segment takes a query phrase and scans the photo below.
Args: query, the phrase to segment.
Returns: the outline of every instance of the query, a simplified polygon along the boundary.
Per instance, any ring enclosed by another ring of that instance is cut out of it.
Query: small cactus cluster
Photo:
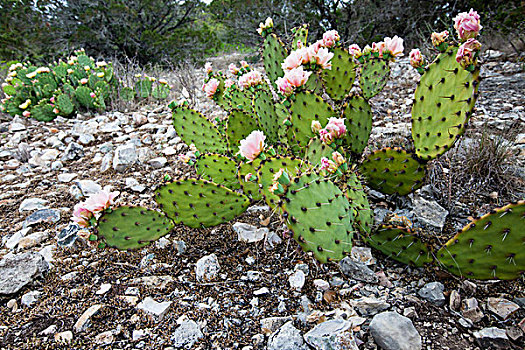
[[[420,230],[412,229],[405,219],[376,224],[367,198],[366,186],[387,194],[406,195],[418,189],[425,181],[427,164],[451,148],[464,131],[473,109],[479,84],[478,43],[475,38],[479,31],[479,17],[473,10],[454,19],[460,42],[449,41],[447,32],[432,34],[432,42],[441,53],[428,65],[417,50],[410,53],[411,63],[422,75],[416,91],[412,114],[412,134],[415,152],[398,148],[384,148],[365,153],[372,126],[371,98],[383,90],[389,75],[389,63],[403,54],[402,39],[394,37],[361,49],[356,44],[344,49],[337,31],[327,31],[321,40],[308,45],[308,26],[296,27],[290,48],[273,32],[273,20],[267,19],[257,30],[263,37],[263,59],[269,84],[245,62],[229,68],[232,77],[206,66],[207,77],[202,90],[228,113],[226,119],[212,121],[189,107],[187,102],[171,103],[174,127],[181,138],[191,150],[179,159],[196,167],[197,178],[174,181],[155,190],[155,201],[165,215],[157,229],[170,227],[165,220],[193,227],[208,227],[229,221],[246,210],[249,203],[263,199],[279,215],[300,247],[322,263],[340,260],[351,251],[353,240],[359,237],[376,249],[401,262],[418,266],[436,264],[457,275],[482,279],[511,279],[524,275],[525,263],[521,248],[525,242],[523,227],[525,202],[510,204],[474,221],[443,246]],[[127,241],[146,242],[156,234],[145,237],[140,222],[136,240],[132,225],[127,224]],[[109,219],[118,231],[121,227]]]
[[[73,115],[75,111],[92,109],[105,110],[110,101],[119,98],[126,101],[130,101],[136,98],[147,98],[166,99],[169,94],[170,88],[166,81],[160,80],[153,86],[156,79],[149,76],[136,82],[135,90],[124,86],[115,75],[112,64],[101,61],[97,61],[86,55],[85,50],[78,50],[64,61],[60,60],[48,66],[37,67],[28,62],[14,64],[10,66],[8,75],[2,86],[5,97],[0,104],[0,111],[5,112],[13,116],[17,115],[27,117],[31,117],[40,121],[50,121],[58,116],[69,117]]]

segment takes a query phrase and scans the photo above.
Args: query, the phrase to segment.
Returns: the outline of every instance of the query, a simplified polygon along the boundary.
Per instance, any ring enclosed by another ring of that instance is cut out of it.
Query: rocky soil
[[[338,264],[319,265],[287,235],[280,220],[264,203],[256,203],[234,221],[211,229],[192,229],[181,226],[149,247],[134,252],[95,249],[80,237],[70,219],[74,204],[108,184],[120,192],[117,203],[153,207],[152,192],[168,173],[173,178],[191,173],[191,169],[177,160],[177,155],[188,150],[171,125],[171,115],[166,106],[150,104],[132,112],[118,111],[44,123],[0,115],[0,314],[0,349],[177,349],[401,349],[522,349],[525,342],[525,289],[523,281],[474,281],[461,279],[432,268],[412,268],[388,259],[357,241],[351,255]],[[509,201],[524,198],[525,130],[525,75],[522,64],[507,61],[501,53],[488,51],[486,55],[479,101],[467,135],[453,153],[476,146],[483,132],[504,139],[513,191],[498,191],[483,185],[475,187],[476,180],[447,196],[440,189],[455,166],[436,163],[426,186],[404,199],[369,191],[378,221],[391,212],[408,217],[416,225],[443,237],[463,226],[470,218]],[[392,65],[392,78],[383,92],[372,100],[375,116],[373,133],[369,145],[403,145],[410,132],[410,107],[417,74],[404,59]],[[222,113],[197,91],[197,108],[211,116]],[[203,72],[195,72],[195,80],[202,81]],[[231,63],[223,58],[215,68]]]

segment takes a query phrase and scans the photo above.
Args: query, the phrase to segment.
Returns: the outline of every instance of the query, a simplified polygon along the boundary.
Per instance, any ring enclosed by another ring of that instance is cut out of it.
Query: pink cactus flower
[[[213,98],[213,97],[217,90],[220,84],[219,80],[213,78],[209,80],[208,83],[204,84],[202,89],[206,94],[208,98]]]
[[[212,64],[210,62],[206,62],[204,68],[207,74],[211,74],[213,71]]]
[[[449,36],[449,32],[445,30],[445,31],[438,33],[435,32],[431,34],[431,39],[433,46],[437,47],[447,40],[448,36]]]
[[[54,96],[50,98],[50,102],[53,103],[55,103],[55,97]]]
[[[235,75],[239,72],[239,68],[233,63],[231,63],[228,68],[231,74]]]
[[[480,17],[477,12],[472,9],[468,13],[464,12],[457,15],[454,19],[454,27],[457,31],[458,37],[461,41],[464,41],[471,38],[475,38],[479,33],[482,28],[480,24]]]
[[[242,60],[239,62],[242,68],[249,68],[249,64],[244,60]]]
[[[88,83],[88,79],[84,78],[80,80],[80,84],[84,85]]]
[[[103,190],[102,190],[97,193],[93,194],[89,197],[87,199],[84,203],[86,208],[93,213],[97,213],[106,209],[110,207],[110,205],[114,204],[114,199],[121,193],[117,191],[111,192],[110,190],[110,186],[105,186]]]
[[[458,48],[456,57],[456,61],[464,68],[466,68],[471,65],[475,64],[476,56],[475,57],[476,52],[480,49],[481,45],[476,39],[470,38]]]
[[[311,63],[315,63],[316,61],[316,57],[318,54],[319,50],[323,47],[322,44],[322,40],[320,40],[312,44],[303,51],[303,64]]]
[[[336,151],[332,153],[332,158],[335,163],[339,166],[346,162],[345,158],[338,152]]]
[[[385,42],[381,42],[375,43],[376,42],[372,43],[371,52],[376,53],[378,53],[380,58],[382,58],[383,54],[383,52],[386,48],[386,46]]]
[[[357,44],[351,44],[348,50],[350,54],[351,55],[355,58],[362,56],[362,52],[360,48]]]
[[[250,133],[246,139],[240,141],[240,147],[239,145],[240,154],[245,157],[251,161],[255,160],[264,149],[265,145],[265,136],[263,132],[258,130],[255,130]]]
[[[251,71],[239,77],[239,85],[244,88],[247,88],[261,84],[263,81],[262,74],[257,71]]]
[[[392,37],[394,38],[387,37],[384,39],[385,49],[394,57],[398,57],[403,55],[403,49],[404,51],[403,43],[403,39],[397,36]]]
[[[32,114],[30,112],[26,110],[27,111],[25,111],[21,114],[25,117],[28,117]]]
[[[320,170],[327,170],[330,166],[330,160],[327,158],[326,157],[322,157],[321,160],[321,165]]]
[[[282,69],[285,71],[293,69],[298,67],[302,65],[303,61],[303,49],[298,49],[300,50],[295,50],[291,52],[281,65]]]
[[[287,96],[294,92],[294,86],[284,77],[279,77],[276,82],[276,84],[279,90],[283,95]]]
[[[323,46],[327,48],[333,47],[340,39],[340,37],[337,31],[335,30],[331,30],[326,32],[323,34]]]
[[[59,109],[55,108],[53,109],[53,113],[58,114],[60,113]]]
[[[473,51],[479,51],[481,47],[481,43],[475,39],[474,38],[470,38],[465,42],[461,45],[464,46],[466,50],[467,49]]]
[[[294,87],[299,87],[305,84],[308,80],[312,72],[308,72],[304,70],[302,66],[300,66],[300,67],[292,69],[285,73],[285,77],[283,78],[287,79],[290,84]]]
[[[344,135],[346,134],[346,126],[344,123],[344,118],[339,118],[331,117],[333,118],[329,118],[328,124],[324,127],[327,131],[332,133],[335,138],[340,138]]]
[[[334,54],[334,53],[329,52],[327,48],[320,48],[317,53],[314,57],[315,58],[315,62],[323,69],[327,69],[331,70],[333,64],[329,61],[333,58]]]
[[[224,83],[225,84],[225,88],[229,88],[235,84],[235,82],[231,79],[226,79]]]
[[[90,95],[91,98],[96,98],[96,94],[93,92],[91,92]]]
[[[75,205],[74,208],[73,212],[72,221],[76,222],[79,226],[84,227],[88,227],[89,225],[89,220],[94,216],[92,211],[89,210],[86,206],[85,202],[82,202]]]
[[[320,129],[319,132],[320,139],[324,144],[329,145],[333,142],[334,137],[333,133],[332,133],[326,129]]]
[[[322,127],[319,121],[315,120],[313,120],[311,124],[311,128],[312,132],[317,134],[322,128]]]
[[[423,57],[419,49],[412,49],[409,55],[410,59],[410,63],[412,67],[417,68],[422,67],[424,63]]]

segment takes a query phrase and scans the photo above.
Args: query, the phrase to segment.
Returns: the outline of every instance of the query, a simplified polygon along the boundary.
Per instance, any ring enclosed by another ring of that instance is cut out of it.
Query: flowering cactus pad
[[[370,57],[362,66],[360,81],[360,85],[363,92],[363,96],[367,99],[369,99],[380,93],[386,84],[388,77],[390,73],[390,69],[387,61],[380,58]]]
[[[53,106],[44,100],[40,100],[42,101],[32,109],[31,113],[33,118],[39,121],[43,121],[46,122],[55,119],[56,115],[53,111]]]
[[[367,157],[360,166],[360,170],[366,178],[369,186],[384,193],[389,194],[407,195],[422,186],[425,175],[425,166],[416,159],[415,155],[398,148],[385,148],[374,152]]]
[[[415,93],[415,98],[412,110],[412,133],[417,155],[424,160],[431,160],[444,153],[453,146],[456,141],[464,132],[475,103],[480,80],[478,67],[471,73],[462,68],[456,60],[457,47],[450,47],[447,51],[439,55],[433,63],[428,66],[419,83]]]
[[[259,129],[257,120],[252,114],[244,112],[243,110],[235,109],[230,111],[227,121],[226,134],[230,150],[233,154],[237,153],[239,149],[240,141],[246,138],[253,131]]]
[[[395,260],[403,263],[415,266],[420,267],[433,262],[432,251],[431,247],[422,241],[420,237],[415,233],[405,228],[390,226],[381,226],[372,235],[364,237],[368,244]]]
[[[85,86],[78,86],[75,91],[75,97],[78,102],[84,107],[89,108],[94,108],[94,100],[91,96],[92,91],[89,87]]]
[[[437,253],[437,259],[449,272],[461,276],[483,280],[490,279],[515,279],[525,274],[525,200],[514,204],[510,204],[489,213],[465,226],[458,234],[446,243]]]
[[[97,230],[98,237],[103,239],[108,246],[123,250],[141,248],[160,238],[168,233],[173,229],[174,225],[164,214],[157,211],[141,207],[136,207],[122,206],[107,213],[105,213],[98,219]]]
[[[308,35],[308,27],[307,23],[302,25],[294,28],[293,27],[291,31],[293,34],[292,49],[294,50],[298,49],[298,43],[301,42],[301,45],[306,46]]]
[[[74,106],[69,96],[65,94],[61,94],[57,96],[56,101],[56,105],[57,107],[60,111],[62,115],[67,116],[71,114],[74,110]]]
[[[183,224],[187,226],[195,228],[215,226],[228,221],[243,213],[247,208],[249,204],[249,199],[245,196],[237,193],[223,186],[204,180],[189,179],[185,180],[177,181],[159,187],[155,192],[155,199],[162,211],[177,224]]]
[[[350,253],[352,246],[353,230],[352,223],[353,219],[350,204],[339,188],[329,180],[320,178],[315,174],[308,174],[292,180],[293,185],[288,190],[282,204],[287,226],[293,233],[294,238],[305,252],[311,251],[316,259],[322,263],[329,261],[339,261]]]
[[[238,180],[242,188],[245,195],[246,195],[254,201],[258,201],[264,198],[263,197],[259,190],[259,186],[258,182],[251,181],[247,181],[246,177],[249,173],[257,177],[257,168],[260,166],[261,160],[257,158],[253,162],[247,163],[241,163],[238,168]]]
[[[269,78],[273,84],[278,78],[283,76],[284,74],[281,64],[285,59],[288,55],[287,51],[284,45],[280,39],[273,33],[266,36],[263,45],[263,53],[262,53],[265,71]]]
[[[353,211],[354,223],[353,225],[356,230],[365,235],[370,234],[374,221],[373,211],[370,209],[370,205],[359,175],[355,172],[349,172],[347,175],[347,187],[345,193],[349,201],[351,207]]]
[[[325,157],[331,159],[333,150],[334,149],[324,143],[318,138],[316,138],[311,140],[306,151],[306,160],[314,166],[319,166],[321,162],[321,158]]]
[[[332,67],[329,71],[328,69],[322,71],[321,76],[322,82],[326,92],[333,100],[339,101],[346,97],[349,94],[356,76],[356,69],[357,67],[353,60],[353,57],[346,51],[340,48],[333,48],[334,57],[331,59]]]
[[[239,189],[240,185],[237,178],[237,165],[235,161],[227,156],[216,154],[202,154],[197,160],[195,166],[197,171],[197,175],[204,179],[217,183],[231,189]]]
[[[345,118],[345,124],[348,130],[345,142],[352,152],[357,154],[361,154],[365,148],[368,142],[372,127],[372,113],[370,105],[365,99],[358,95],[351,97],[343,107],[342,117]]]

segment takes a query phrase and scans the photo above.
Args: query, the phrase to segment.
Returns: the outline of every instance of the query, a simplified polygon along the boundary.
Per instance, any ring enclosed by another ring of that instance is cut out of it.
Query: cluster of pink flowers
[[[240,69],[233,63],[231,63],[228,68],[231,74],[233,75],[237,75],[239,73]]]
[[[394,38],[385,37],[383,41],[376,43],[375,42],[372,44],[371,51],[373,53],[377,53],[380,58],[383,58],[383,54],[388,54],[394,58],[398,57],[403,55],[403,49],[404,51],[403,43],[403,39],[397,36],[392,37]]]
[[[335,30],[332,30],[328,31],[323,34],[322,45],[323,47],[330,48],[336,45],[339,40],[340,42],[340,37],[337,31]]]
[[[356,59],[363,55],[360,47],[356,44],[351,44],[353,45],[350,45],[348,50],[351,56],[352,55]]]
[[[323,69],[331,69],[332,65],[330,61],[333,57],[334,53],[329,52],[328,48],[324,46],[324,42],[325,41],[321,40],[314,43],[308,47],[301,47],[296,50],[292,51],[282,64],[283,71],[291,70],[299,67],[304,64],[316,64]]]
[[[206,94],[208,98],[213,98],[213,97],[217,90],[220,84],[219,80],[213,78],[203,85],[202,89]]]
[[[256,159],[261,153],[265,147],[265,136],[263,132],[258,130],[254,130],[243,140],[240,141],[239,152],[242,156],[246,157],[250,162]]]
[[[329,118],[328,122],[324,129],[321,128],[321,124],[317,121],[313,121],[311,127],[313,132],[319,134],[320,138],[323,143],[328,145],[332,143],[336,139],[340,139],[345,135],[347,131],[346,126],[344,123],[344,118],[337,118],[333,117]]]
[[[320,170],[325,170],[329,172],[330,173],[335,173],[341,165],[342,165],[347,162],[346,161],[342,155],[338,152],[336,151],[332,153],[332,160],[327,159],[329,158],[323,157],[321,159],[321,165]]]
[[[456,61],[461,64],[462,68],[467,68],[472,65],[475,64],[476,56],[477,51],[479,51],[481,47],[481,43],[474,38],[470,38],[459,47],[456,56]]]
[[[111,192],[110,187],[106,186],[104,189],[90,196],[83,202],[81,202],[76,205],[75,204],[72,220],[82,227],[87,227],[91,224],[89,222],[91,218],[95,217],[96,218],[100,215],[102,211],[109,208],[110,206],[114,204],[114,199],[119,195],[119,191]]]
[[[293,93],[294,90],[299,87],[304,85],[308,80],[312,72],[306,71],[304,69],[301,65],[299,67],[286,71],[284,77],[277,78],[276,84],[279,90],[283,95],[287,96]]]
[[[248,88],[254,86],[256,86],[263,83],[263,79],[262,74],[257,71],[250,71],[240,77],[238,82],[241,87],[244,88]]]
[[[454,27],[457,32],[458,37],[461,41],[465,41],[469,39],[474,38],[479,34],[479,31],[483,28],[480,24],[480,17],[477,12],[472,9],[468,12],[464,12],[457,15],[454,19]]]
[[[263,31],[270,28],[273,28],[273,22],[272,18],[268,17],[264,23],[261,22],[259,25],[259,27],[257,30],[257,32],[260,34],[258,35],[262,35]]]
[[[419,68],[423,66],[424,64],[424,60],[422,55],[419,49],[412,49],[409,55],[410,61],[411,66],[415,68]]]

